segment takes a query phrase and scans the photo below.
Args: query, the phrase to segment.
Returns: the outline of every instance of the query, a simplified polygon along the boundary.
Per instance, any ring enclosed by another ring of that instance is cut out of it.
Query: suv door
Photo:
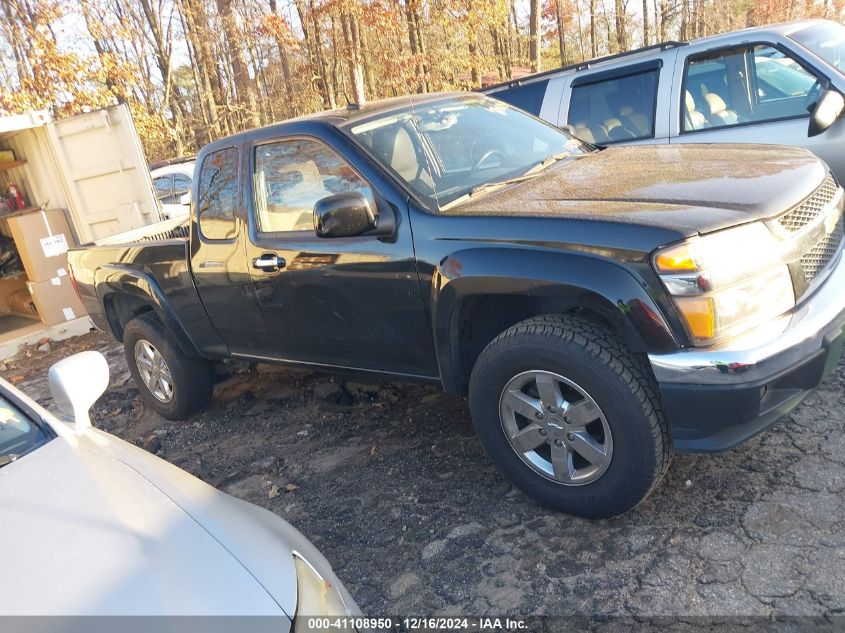
[[[783,47],[767,43],[759,43],[716,49],[679,58],[680,85],[674,97],[672,143],[756,143],[789,145],[809,149],[833,166],[842,162],[840,143],[830,143],[836,135],[841,138],[843,126],[840,121],[825,133],[816,137],[808,138],[809,108],[817,100],[822,88],[822,82],[814,69],[796,55]]]
[[[269,140],[254,145],[251,157],[252,207],[247,255],[254,286],[268,334],[263,355],[299,362],[410,374],[429,377],[436,375],[431,330],[421,295],[405,198],[392,202],[333,148],[315,137],[301,136]],[[387,239],[370,236],[347,238],[317,238],[313,224],[314,203],[326,196],[356,190],[366,196],[380,213],[396,215],[396,234]],[[263,267],[258,259],[278,261],[278,267]]]

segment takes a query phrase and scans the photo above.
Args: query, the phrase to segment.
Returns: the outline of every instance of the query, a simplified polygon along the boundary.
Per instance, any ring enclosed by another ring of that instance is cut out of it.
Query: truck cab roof
[[[473,93],[460,92],[454,91],[422,94],[388,98],[361,104],[351,103],[344,107],[308,114],[230,135],[217,140],[203,147],[198,158],[210,151],[251,141],[260,138],[287,134],[294,128],[301,128],[304,123],[314,126],[315,130],[321,128],[338,128],[357,120],[403,108],[412,105],[420,105],[439,101],[444,99],[467,97]]]

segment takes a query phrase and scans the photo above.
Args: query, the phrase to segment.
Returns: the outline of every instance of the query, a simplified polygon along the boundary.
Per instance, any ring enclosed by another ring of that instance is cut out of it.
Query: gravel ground
[[[118,344],[101,333],[26,350],[0,368],[0,373],[46,405],[51,403],[45,373],[51,363],[80,349],[97,349],[106,354],[112,369],[112,387],[92,412],[95,424],[168,460],[225,491],[268,508],[296,526],[324,552],[365,613],[529,615],[845,615],[845,364],[786,421],[727,454],[677,456],[660,488],[635,511],[614,520],[588,521],[546,511],[525,497],[500,476],[478,446],[465,402],[429,387],[404,384],[366,384],[315,373],[263,366],[250,370],[243,366],[217,385],[212,406],[182,423],[168,422],[141,405]]]

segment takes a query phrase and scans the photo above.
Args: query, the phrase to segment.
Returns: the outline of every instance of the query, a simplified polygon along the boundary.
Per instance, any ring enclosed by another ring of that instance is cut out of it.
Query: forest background
[[[843,20],[844,0],[495,0],[0,0],[0,115],[45,108],[60,117],[120,102],[129,103],[149,160],[193,154],[205,143],[233,132],[316,111],[392,96],[433,91],[473,89],[533,72],[669,40],[686,40],[750,26],[813,17]]]

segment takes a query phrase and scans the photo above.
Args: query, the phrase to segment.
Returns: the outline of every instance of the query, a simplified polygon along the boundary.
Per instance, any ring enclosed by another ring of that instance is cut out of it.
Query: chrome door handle
[[[253,259],[252,264],[253,268],[261,270],[264,272],[275,272],[285,267],[286,263],[285,259],[276,255],[276,254],[271,253],[269,254],[264,254],[257,258]]]

